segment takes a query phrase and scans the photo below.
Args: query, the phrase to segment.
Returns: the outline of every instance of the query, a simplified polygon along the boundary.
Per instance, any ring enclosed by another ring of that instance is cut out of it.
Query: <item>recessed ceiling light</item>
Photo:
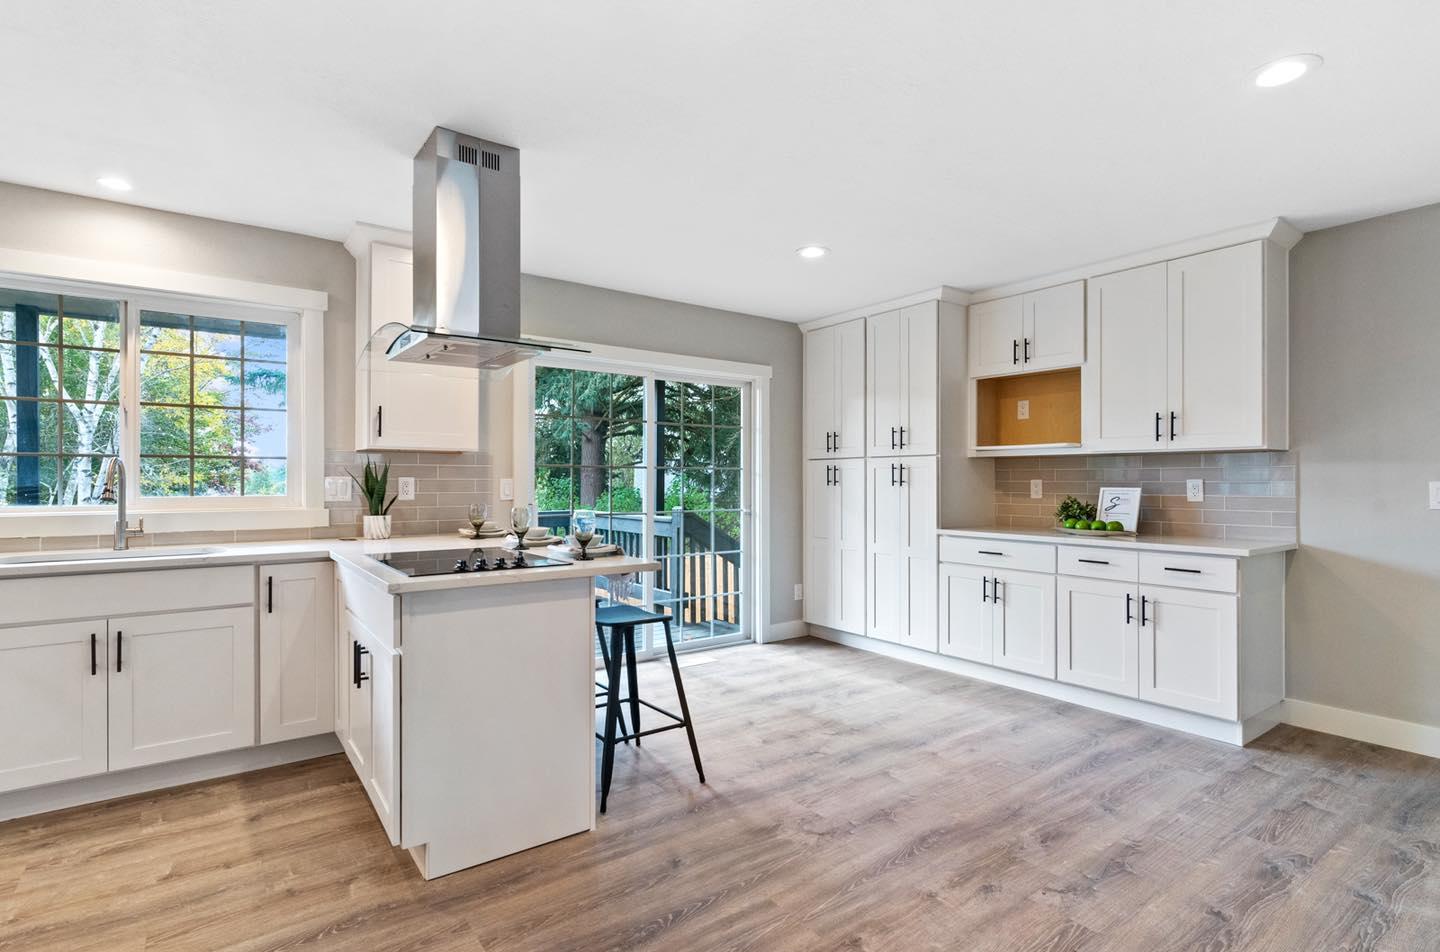
[[[111,175],[106,175],[97,179],[97,184],[102,187],[113,191],[122,192],[127,192],[131,191],[133,187],[131,183],[123,177]]]
[[[1324,60],[1318,55],[1308,53],[1293,55],[1281,58],[1266,64],[1254,71],[1253,78],[1255,85],[1264,88],[1271,88],[1291,83],[1322,65]]]
[[[803,259],[812,260],[820,259],[828,255],[829,251],[828,247],[817,245],[807,245],[797,249],[796,254]]]

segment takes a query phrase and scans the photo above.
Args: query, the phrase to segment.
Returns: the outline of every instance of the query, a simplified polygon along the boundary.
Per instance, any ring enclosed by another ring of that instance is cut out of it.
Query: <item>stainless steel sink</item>
[[[21,553],[0,555],[0,566],[23,564],[61,564],[85,561],[103,562],[141,558],[147,559],[190,557],[215,553],[221,550],[215,547],[203,547],[181,548],[162,547],[152,548],[141,547],[121,551],[109,550],[83,550]]]

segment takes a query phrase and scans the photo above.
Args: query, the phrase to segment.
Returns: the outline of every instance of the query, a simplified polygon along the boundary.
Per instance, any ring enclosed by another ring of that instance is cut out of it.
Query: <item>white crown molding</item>
[[[355,257],[368,252],[371,244],[375,242],[407,248],[413,247],[413,236],[411,232],[363,222],[356,222],[343,242],[345,248]]]
[[[1194,238],[1021,281],[974,291],[970,296],[970,303],[980,303],[1150,264],[1257,240],[1269,240],[1288,252],[1305,234],[1283,218],[1273,218],[1241,227]]]
[[[804,332],[838,324],[880,313],[930,301],[939,301],[964,306],[970,302],[971,297],[968,292],[948,286],[940,286],[900,298],[861,307],[800,323],[799,327]]]

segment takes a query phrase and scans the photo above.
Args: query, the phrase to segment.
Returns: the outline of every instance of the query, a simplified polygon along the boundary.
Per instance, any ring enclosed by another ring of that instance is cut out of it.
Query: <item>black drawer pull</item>
[[[123,630],[117,630],[116,643],[116,672],[121,673],[123,669]]]
[[[1185,573],[1188,574],[1203,574],[1202,570],[1188,568],[1164,567],[1165,571]]]
[[[1101,565],[1108,565],[1111,563],[1106,560],[1099,560],[1080,558],[1076,560],[1081,563]]]
[[[1005,553],[997,551],[978,550],[978,554],[990,556],[999,556],[1003,557]]]

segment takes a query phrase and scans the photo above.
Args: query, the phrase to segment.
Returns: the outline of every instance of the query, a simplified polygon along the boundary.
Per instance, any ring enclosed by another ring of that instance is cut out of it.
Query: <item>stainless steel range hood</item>
[[[394,339],[372,341],[372,347],[383,350],[389,360],[497,370],[556,348],[520,336],[520,207],[519,150],[437,126],[414,158],[413,270],[414,306],[411,326],[392,324],[375,333]]]

